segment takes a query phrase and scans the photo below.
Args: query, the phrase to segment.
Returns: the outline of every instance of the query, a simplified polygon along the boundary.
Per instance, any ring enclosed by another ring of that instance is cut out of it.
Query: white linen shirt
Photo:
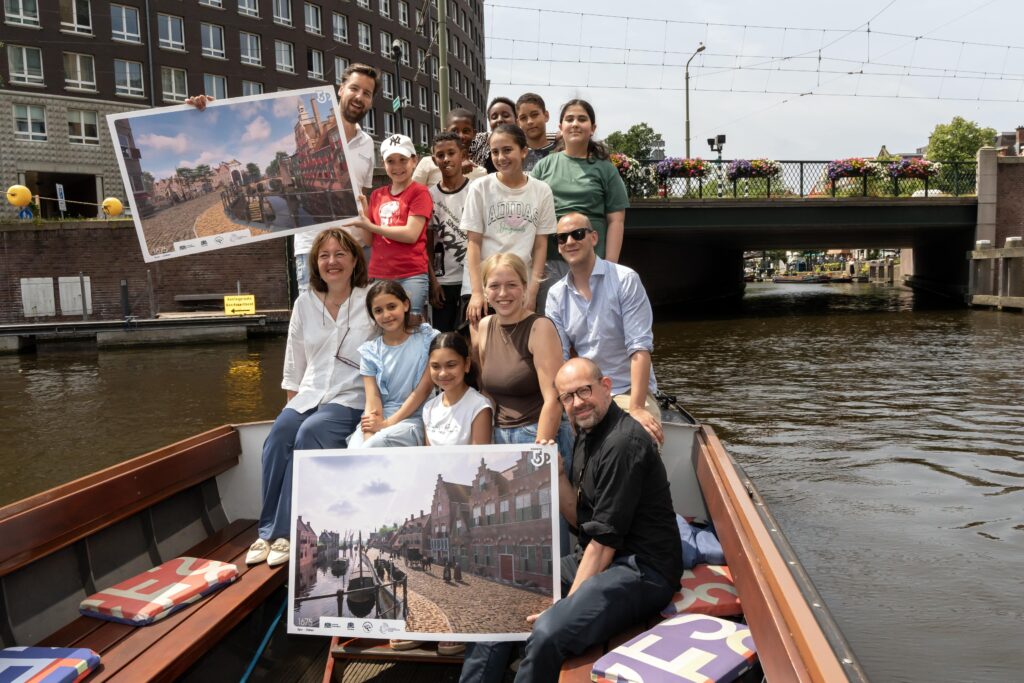
[[[564,359],[569,360],[571,347],[579,356],[593,360],[612,381],[612,393],[617,396],[631,391],[631,355],[640,350],[653,351],[653,312],[645,290],[637,273],[629,268],[597,257],[589,281],[591,300],[587,301],[574,284],[571,272],[550,287],[544,312],[553,322],[561,340]],[[648,389],[651,394],[657,394],[657,384],[652,366]]]
[[[365,407],[365,393],[363,381],[359,371],[360,355],[357,347],[377,335],[376,329],[365,306],[366,288],[355,287],[347,301],[341,305],[337,320],[331,318],[318,295],[311,288],[297,298],[291,316],[284,363],[282,389],[298,392],[285,406],[302,413],[325,403],[335,403],[359,410]],[[338,355],[346,361],[338,360]]]

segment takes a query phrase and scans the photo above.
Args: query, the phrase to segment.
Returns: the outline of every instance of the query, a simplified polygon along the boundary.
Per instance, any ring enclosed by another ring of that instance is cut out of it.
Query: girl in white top
[[[275,421],[263,447],[261,484],[262,504],[259,522],[259,537],[246,556],[247,565],[265,561],[273,566],[288,561],[291,516],[292,458],[294,449],[344,448],[347,437],[358,428],[365,397],[359,366],[358,347],[375,333],[365,306],[367,267],[362,248],[348,233],[340,229],[328,229],[315,236],[310,254],[310,288],[296,300],[290,320],[282,383],[289,401]]]
[[[431,344],[428,365],[431,380],[442,392],[424,405],[423,414],[427,445],[441,446],[491,444],[494,405],[467,382],[472,371],[469,346],[464,337],[454,332],[446,332],[435,337]]]
[[[523,260],[530,275],[526,298],[528,311],[535,310],[538,290],[545,264],[548,235],[555,233],[556,219],[552,192],[546,183],[523,173],[523,163],[528,152],[526,137],[522,130],[514,124],[500,124],[492,131],[489,141],[491,156],[497,172],[474,181],[469,187],[460,226],[468,238],[462,290],[463,297],[469,296],[466,314],[471,324],[476,325],[484,314],[486,305],[481,274],[481,261],[496,253],[514,253]]]

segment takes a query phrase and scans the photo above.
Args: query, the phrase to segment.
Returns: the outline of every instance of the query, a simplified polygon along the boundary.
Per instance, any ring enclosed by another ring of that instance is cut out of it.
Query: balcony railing
[[[687,178],[675,177],[658,181],[652,172],[647,181],[627,180],[627,188],[634,199],[649,198],[674,199],[769,199],[870,197],[885,198],[963,197],[976,195],[977,162],[944,162],[936,175],[928,179],[892,178],[886,173],[876,176],[853,177],[830,180],[827,173],[830,161],[805,161],[801,160],[779,161],[781,172],[773,178],[742,178],[732,181],[725,176],[729,160],[716,161],[711,159],[706,175],[701,178]],[[644,166],[655,166],[656,160],[641,162]]]

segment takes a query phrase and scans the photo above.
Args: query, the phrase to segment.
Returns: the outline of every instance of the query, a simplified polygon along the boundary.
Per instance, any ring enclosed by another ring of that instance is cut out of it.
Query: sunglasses
[[[588,232],[593,232],[593,228],[582,227],[563,233],[557,233],[556,237],[558,244],[563,245],[567,243],[570,236],[575,241],[579,242],[585,237]]]

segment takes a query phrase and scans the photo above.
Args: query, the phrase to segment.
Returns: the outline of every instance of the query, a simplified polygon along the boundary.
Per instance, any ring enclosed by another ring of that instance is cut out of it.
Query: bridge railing
[[[701,178],[679,178],[657,179],[653,170],[657,160],[641,161],[648,175],[635,174],[625,182],[632,198],[697,199],[729,198],[733,199],[842,198],[846,197],[913,198],[952,196],[975,196],[977,164],[972,161],[943,162],[937,174],[929,179],[894,179],[883,171],[882,175],[832,179],[828,175],[829,161],[790,160],[777,162],[782,170],[774,178],[742,178],[729,181],[726,172],[730,160],[711,161],[706,175]]]

